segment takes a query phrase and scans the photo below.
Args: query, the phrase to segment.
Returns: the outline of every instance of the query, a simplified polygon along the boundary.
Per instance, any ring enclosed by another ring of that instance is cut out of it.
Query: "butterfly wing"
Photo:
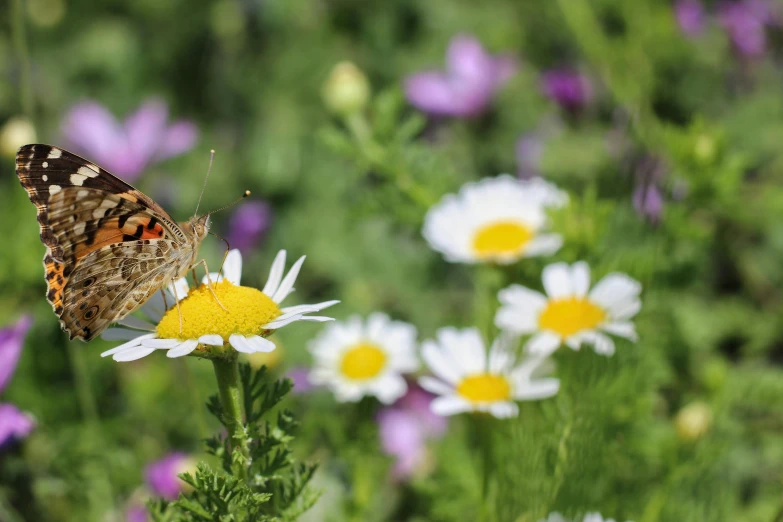
[[[47,248],[44,262],[48,287],[47,296],[64,329],[74,338],[89,340],[96,336],[111,322],[127,315],[125,300],[140,296],[130,290],[139,283],[139,268],[144,267],[143,273],[153,281],[161,274],[160,285],[152,289],[152,293],[178,274],[181,267],[170,257],[175,253],[185,258],[192,244],[178,225],[163,209],[148,197],[103,169],[76,155],[53,146],[37,144],[23,146],[17,154],[16,165],[20,182],[37,208],[41,240]],[[69,281],[76,273],[87,274],[84,279],[95,278],[92,284],[119,287],[118,279],[129,273],[126,265],[120,263],[122,255],[150,254],[133,272],[134,279],[123,279],[124,290],[97,292],[98,285],[88,292],[86,287],[77,293],[76,284]],[[166,256],[155,255],[159,246],[165,246]],[[118,245],[131,245],[133,249],[111,249]],[[101,301],[110,295],[111,304]]]

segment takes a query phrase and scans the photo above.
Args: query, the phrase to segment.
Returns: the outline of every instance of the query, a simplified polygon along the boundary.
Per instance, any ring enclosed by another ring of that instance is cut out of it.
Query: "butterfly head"
[[[182,228],[195,239],[197,243],[200,243],[206,236],[209,232],[211,222],[209,213],[202,216],[195,216],[189,219],[186,223],[182,223]]]

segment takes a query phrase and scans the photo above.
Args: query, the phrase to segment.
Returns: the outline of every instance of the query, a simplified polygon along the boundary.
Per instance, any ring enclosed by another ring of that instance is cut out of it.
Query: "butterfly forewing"
[[[64,329],[74,338],[91,340],[111,323],[120,319],[137,308],[163,286],[189,268],[199,241],[186,235],[180,226],[157,204],[148,197],[103,169],[76,155],[52,146],[36,144],[23,146],[17,154],[16,163],[17,173],[22,185],[37,208],[41,239],[47,249],[44,261],[47,285],[47,296]]]

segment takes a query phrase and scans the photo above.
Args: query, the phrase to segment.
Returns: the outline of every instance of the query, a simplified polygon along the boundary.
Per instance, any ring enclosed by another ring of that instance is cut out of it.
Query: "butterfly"
[[[88,341],[96,337],[110,324],[126,317],[159,291],[203,261],[197,262],[198,248],[210,229],[209,214],[194,216],[185,222],[177,222],[159,205],[150,198],[98,166],[74,154],[57,147],[41,144],[30,144],[20,148],[16,157],[16,170],[20,181],[36,208],[41,240],[46,247],[44,263],[48,300],[70,338]]]

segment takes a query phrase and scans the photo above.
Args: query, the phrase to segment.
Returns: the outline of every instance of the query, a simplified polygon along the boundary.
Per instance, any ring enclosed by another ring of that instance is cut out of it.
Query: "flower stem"
[[[481,505],[479,517],[479,522],[491,522],[495,519],[493,505],[493,496],[491,476],[493,465],[493,449],[492,445],[493,433],[492,417],[490,415],[477,413],[473,417],[477,442],[480,448],[481,470]]]
[[[94,428],[99,429],[99,420],[97,407],[89,379],[89,374],[87,366],[82,350],[76,343],[67,343],[68,354],[75,383],[81,412],[86,422]]]
[[[239,450],[245,459],[240,469],[235,471],[241,478],[246,479],[249,460],[249,450],[247,438],[244,427],[238,376],[238,361],[236,357],[230,358],[216,358],[212,359],[219,390],[219,395],[224,411],[224,416],[223,420],[229,433],[232,450]]]

